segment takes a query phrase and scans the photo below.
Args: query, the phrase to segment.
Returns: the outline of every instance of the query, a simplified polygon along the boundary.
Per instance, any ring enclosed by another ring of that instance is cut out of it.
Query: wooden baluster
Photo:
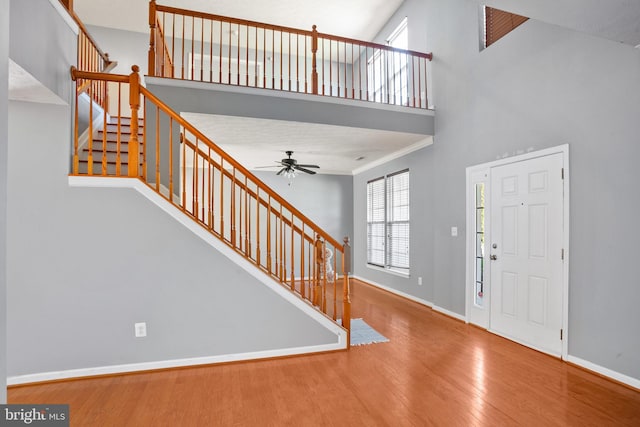
[[[224,241],[224,158],[221,157],[220,162],[220,184],[219,205],[220,227],[220,235]]]
[[[210,59],[209,58],[210,65],[209,82],[213,82],[213,33],[214,21],[210,20],[209,19],[210,33],[209,35],[210,37],[209,43],[210,47],[209,55]]]
[[[129,101],[131,109],[131,132],[128,147],[128,175],[131,177],[139,177],[139,152],[138,129],[138,112],[140,105],[140,88],[139,67],[136,65],[132,65],[132,72],[129,76],[129,90],[130,94]]]
[[[269,193],[267,208],[267,223],[266,227],[267,243],[266,241],[267,247],[267,270],[271,275],[272,271],[272,259],[271,236],[271,196]]]
[[[191,36],[191,51],[190,49],[191,55],[191,67],[190,80],[195,80],[194,75],[195,71],[194,69],[195,53],[195,49],[194,45],[195,41],[195,17],[191,16],[191,25],[192,29]]]
[[[236,248],[236,187],[236,168],[234,165],[232,169],[231,186],[231,202],[230,209],[231,221],[230,225],[231,231],[231,243],[232,247]]]
[[[147,124],[146,119],[147,115],[147,104],[145,101],[144,95],[142,100],[143,110],[143,114],[142,121],[143,125],[142,146],[142,158],[143,156],[142,165],[142,177],[144,182],[148,184],[147,177],[147,143],[146,145],[147,139]],[[120,118],[117,119],[120,120]]]
[[[222,48],[223,42],[223,30],[222,32],[223,23],[224,22],[220,21],[220,25],[219,40],[218,45],[219,43],[219,56],[218,54],[219,60],[219,78],[218,83],[223,83],[222,78],[222,60],[223,50],[222,52],[223,46]]]
[[[201,43],[200,50],[200,81],[204,81],[204,28],[204,18],[201,18],[201,34],[200,45]]]
[[[171,56],[171,77],[174,78],[175,76],[175,43],[176,35],[175,37],[176,20],[176,16],[174,12],[172,15],[172,34],[171,41],[172,39]]]
[[[76,67],[72,66],[71,69],[71,79],[76,82],[75,98],[76,96],[75,103],[74,121],[73,140],[73,146],[74,144],[73,153],[73,174],[76,175],[79,173],[79,154],[78,152],[79,148],[78,144],[79,132],[79,97],[78,88],[80,84],[78,80],[75,76],[75,72],[77,71]]]
[[[213,184],[212,180],[214,171],[212,168],[212,163],[211,148],[210,146],[208,151],[207,174],[207,179],[208,177],[207,186],[207,196],[208,204],[207,202],[208,210],[208,217],[207,228],[212,231],[214,226],[213,219]]]
[[[301,280],[300,288],[300,292],[303,299],[306,299],[306,294],[305,289],[306,285],[305,276],[305,250],[304,246],[305,244],[305,240],[304,235],[305,237],[304,221],[301,225],[300,238],[300,282]]]
[[[191,178],[192,182],[191,189],[191,213],[196,219],[198,215],[198,200],[197,196],[198,190],[198,178],[197,174],[198,168],[198,140],[196,137],[195,143],[195,147],[191,150],[193,150],[193,158]]]
[[[250,208],[249,190],[248,183],[248,179],[245,173],[244,185],[245,189],[244,194],[244,203],[245,207],[244,218],[244,252],[246,257],[251,258],[251,251],[249,246],[250,230],[249,226]]]
[[[355,74],[354,70],[355,62],[354,49],[354,45],[355,44],[351,43],[351,56],[352,60],[351,73],[351,81],[352,95],[351,99],[355,99]]]
[[[245,26],[246,30],[245,51],[245,85],[249,87],[249,52],[250,48],[249,41],[249,26]]]
[[[169,134],[168,155],[169,165],[168,169],[169,177],[169,200],[173,203],[174,189],[173,162],[173,125],[174,119],[169,116]]]
[[[151,76],[155,76],[156,54],[155,44],[156,38],[156,0],[150,0],[149,5],[149,21],[150,31],[150,43],[148,55],[148,74]]]
[[[161,179],[160,164],[161,157],[160,140],[160,110],[156,105],[155,124],[155,132],[156,172],[156,191],[160,192]],[[184,136],[181,132],[180,136],[180,140],[183,144],[183,151],[186,146],[183,139]],[[182,207],[184,211],[186,196],[183,193],[182,202]],[[187,168],[182,168],[184,172]],[[183,174],[183,183],[185,182]],[[183,187],[184,190],[184,184]]]
[[[361,50],[362,49],[362,45],[358,45],[358,67],[359,89],[359,99],[361,100],[363,99],[362,82],[362,68],[363,62],[362,60],[363,58]],[[365,60],[364,64],[366,65],[366,54],[364,58]]]
[[[327,313],[327,287],[328,282],[327,261],[327,254],[326,241],[323,241],[322,250],[322,265],[323,269],[322,286],[322,307],[321,309],[323,313]]]
[[[236,56],[237,62],[236,70],[237,72],[237,78],[236,83],[239,87],[241,85],[240,80],[240,51],[241,53],[240,44],[240,26],[241,25],[237,24],[237,32],[236,36],[237,50],[237,58]]]
[[[349,277],[351,261],[351,249],[348,237],[344,237],[343,242],[342,270],[343,278],[343,302],[342,325],[348,331],[347,340],[347,349],[350,345],[351,304],[350,297],[350,284]]]
[[[324,242],[321,238],[320,234],[316,234],[316,239],[314,244],[315,260],[314,285],[313,296],[313,305],[320,307],[322,303],[322,292],[324,277],[323,271],[324,271],[323,265],[324,261]]]
[[[102,156],[102,175],[108,175],[107,166],[108,168],[107,159],[107,138],[108,132],[107,113],[107,109],[105,108],[102,113],[103,119],[103,123]],[[103,103],[104,103],[103,107],[108,105],[107,98],[107,82],[101,82],[102,90],[101,94]]]
[[[317,61],[318,39],[317,25],[313,25],[312,28],[312,48],[311,46],[312,52],[312,94],[318,94],[318,82]]]
[[[333,42],[330,38],[329,41],[329,56],[328,60],[329,64],[328,63],[329,71],[329,92],[328,96],[333,96],[333,79],[332,81],[333,73],[333,52],[332,45],[333,47]],[[324,64],[323,62],[323,66],[324,68]]]
[[[204,155],[200,157],[202,157],[202,167],[200,172],[201,184],[200,190],[201,194],[200,211],[200,217],[202,222],[206,224],[206,220],[205,211],[206,213],[205,204],[205,200],[206,202],[205,195],[205,164],[206,160]]]
[[[296,62],[296,92],[300,92],[299,75],[299,63],[300,59],[299,52],[299,43],[300,45],[299,38],[299,34],[296,34],[296,56],[295,54]]]
[[[121,110],[121,83],[118,83],[117,106],[118,104],[117,111],[118,111],[117,116],[117,123],[116,146],[116,176],[121,176],[121,119],[122,115]]]
[[[181,79],[185,79],[185,25],[185,15],[182,15],[182,35],[181,39],[182,43],[181,49],[182,47],[181,54]]]
[[[91,80],[88,87],[89,101],[89,117],[88,146],[89,150],[87,162],[87,175],[93,175],[93,120],[93,109],[94,92],[93,94],[94,84]]]
[[[254,73],[255,87],[258,87],[259,84],[258,79],[259,75],[258,70],[258,29],[256,26],[255,31],[255,36],[254,57]]]
[[[291,223],[290,227],[291,229],[290,260],[291,287],[291,290],[294,291],[295,289],[295,261],[294,244],[295,240],[294,229],[294,215],[292,211],[291,216]]]
[[[256,187],[256,264],[260,265],[261,260],[260,247],[260,187]]]

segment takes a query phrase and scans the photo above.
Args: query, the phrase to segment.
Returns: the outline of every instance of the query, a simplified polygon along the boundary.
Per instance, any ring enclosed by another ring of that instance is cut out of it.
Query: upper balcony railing
[[[149,9],[150,43],[148,68],[150,76],[163,77],[312,94],[427,109],[429,105],[427,94],[427,62],[432,59],[432,54],[399,49],[384,45],[319,33],[314,26],[311,31],[256,22],[158,5],[152,0]]]
[[[79,30],[77,49],[77,69],[81,71],[107,73],[117,66],[117,62],[110,60],[108,53],[103,52],[97,43],[90,34],[81,19],[75,13],[73,9],[73,0],[61,0],[61,2],[78,26]],[[104,82],[95,82],[96,86],[92,91],[95,95],[94,101],[104,108],[107,101],[101,97],[105,92],[101,86],[105,84]],[[89,83],[80,80],[78,86],[78,93],[84,93],[85,85]]]

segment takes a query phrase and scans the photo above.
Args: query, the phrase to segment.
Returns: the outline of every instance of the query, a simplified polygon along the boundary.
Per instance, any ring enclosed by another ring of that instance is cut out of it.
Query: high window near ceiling
[[[376,50],[368,61],[369,73],[372,77],[369,81],[369,90],[375,102],[387,102],[398,105],[408,105],[409,101],[408,87],[407,87],[409,79],[408,72],[408,55],[404,53]],[[388,45],[395,48],[408,50],[408,33],[407,18],[405,17],[395,30],[390,34],[386,41]]]
[[[519,15],[486,6],[483,7],[484,16],[484,38],[482,47],[486,48],[528,20],[529,18]]]
[[[409,274],[410,268],[409,249],[410,245],[409,188],[409,169],[374,179],[367,183],[367,260],[368,264],[404,274]]]

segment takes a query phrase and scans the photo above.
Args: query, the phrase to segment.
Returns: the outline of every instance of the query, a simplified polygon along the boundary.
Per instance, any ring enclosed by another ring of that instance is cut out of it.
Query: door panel
[[[492,191],[490,212],[492,228],[490,243],[491,260],[491,281],[493,285],[490,313],[490,324],[493,331],[535,348],[559,356],[562,349],[560,334],[562,326],[562,306],[563,284],[561,255],[563,230],[563,187],[561,171],[563,163],[563,153],[546,156],[491,168],[491,187],[499,191]]]

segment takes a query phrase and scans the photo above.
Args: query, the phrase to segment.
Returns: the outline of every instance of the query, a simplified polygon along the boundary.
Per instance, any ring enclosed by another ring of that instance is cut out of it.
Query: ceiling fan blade
[[[319,168],[321,167],[317,165],[305,164],[297,164],[297,166],[307,168]]]
[[[269,168],[277,168],[282,166],[280,165],[274,165],[270,166],[258,166],[254,167],[254,169]]]
[[[311,170],[307,169],[304,168],[299,165],[297,165],[293,167],[295,168],[295,169],[306,173],[309,174],[316,174],[316,172]]]
[[[277,175],[280,175],[285,172],[286,168],[282,168],[278,173],[277,171]]]

